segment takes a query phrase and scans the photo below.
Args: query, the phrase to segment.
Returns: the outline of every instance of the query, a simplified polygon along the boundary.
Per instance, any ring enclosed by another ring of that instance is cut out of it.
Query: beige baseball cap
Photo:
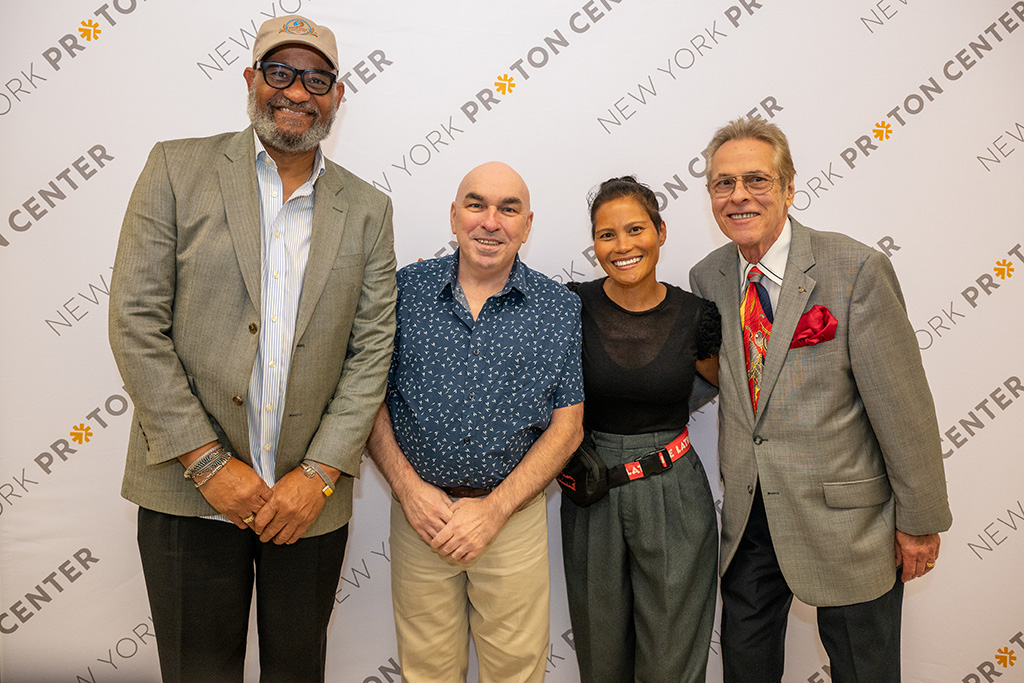
[[[287,15],[268,20],[262,24],[254,44],[253,53],[254,63],[262,60],[264,56],[277,47],[287,44],[297,44],[308,45],[322,54],[335,70],[339,70],[337,46],[335,35],[328,27],[318,25],[301,15]]]

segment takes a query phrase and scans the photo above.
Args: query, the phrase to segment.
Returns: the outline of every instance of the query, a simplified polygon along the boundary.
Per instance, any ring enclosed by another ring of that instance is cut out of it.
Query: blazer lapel
[[[793,226],[789,257],[783,278],[783,283],[767,349],[757,414],[759,420],[770,400],[770,396],[789,351],[789,346],[798,323],[805,310],[816,282],[808,273],[815,263],[810,244],[810,238],[808,230],[793,218]]]
[[[313,312],[326,284],[336,260],[344,229],[344,223],[348,208],[348,202],[342,194],[344,187],[342,177],[332,163],[326,161],[324,173],[315,184],[312,233],[307,264],[296,324],[295,343],[299,341],[311,319]]]
[[[261,277],[260,273],[261,259],[261,247],[260,206],[257,189],[255,166],[255,148],[251,126],[238,134],[226,153],[227,160],[219,169],[220,188],[226,214],[228,228],[246,289],[257,312],[261,311]]]

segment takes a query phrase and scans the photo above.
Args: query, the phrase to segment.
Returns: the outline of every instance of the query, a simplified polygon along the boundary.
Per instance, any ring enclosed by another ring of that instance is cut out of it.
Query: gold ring
[[[931,569],[929,568],[933,568],[937,565],[933,562],[926,562],[925,567]]]
[[[242,519],[243,523],[247,524],[247,525],[252,523],[253,522],[254,522],[256,516],[255,513],[251,513],[247,518]]]

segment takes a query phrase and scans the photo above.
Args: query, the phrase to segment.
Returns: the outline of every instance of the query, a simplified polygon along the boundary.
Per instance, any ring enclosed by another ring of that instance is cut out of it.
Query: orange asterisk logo
[[[1012,263],[1005,259],[997,261],[994,270],[995,274],[1001,279],[1005,279],[1012,276],[1014,269]]]
[[[1015,665],[1016,658],[1014,650],[1012,650],[1008,647],[1004,647],[998,650],[995,658],[997,663],[1004,668],[1011,667]]]
[[[494,84],[496,91],[500,94],[511,94],[512,90],[515,88],[514,77],[511,77],[507,74],[503,74],[502,76],[498,76]]]
[[[888,139],[891,134],[891,126],[887,122],[883,121],[875,123],[875,127],[873,130],[874,137],[880,141]]]
[[[81,37],[86,40],[91,42],[95,37],[97,40],[101,32],[99,24],[90,19],[81,22],[81,26],[78,28]]]
[[[73,441],[79,444],[88,443],[90,440],[92,435],[90,426],[81,423],[72,428],[70,435]]]

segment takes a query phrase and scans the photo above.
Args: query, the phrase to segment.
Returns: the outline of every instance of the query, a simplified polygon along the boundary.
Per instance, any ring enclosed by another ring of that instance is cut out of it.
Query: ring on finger
[[[250,515],[242,520],[246,525],[250,524],[254,522],[256,516],[255,513],[250,513]]]

